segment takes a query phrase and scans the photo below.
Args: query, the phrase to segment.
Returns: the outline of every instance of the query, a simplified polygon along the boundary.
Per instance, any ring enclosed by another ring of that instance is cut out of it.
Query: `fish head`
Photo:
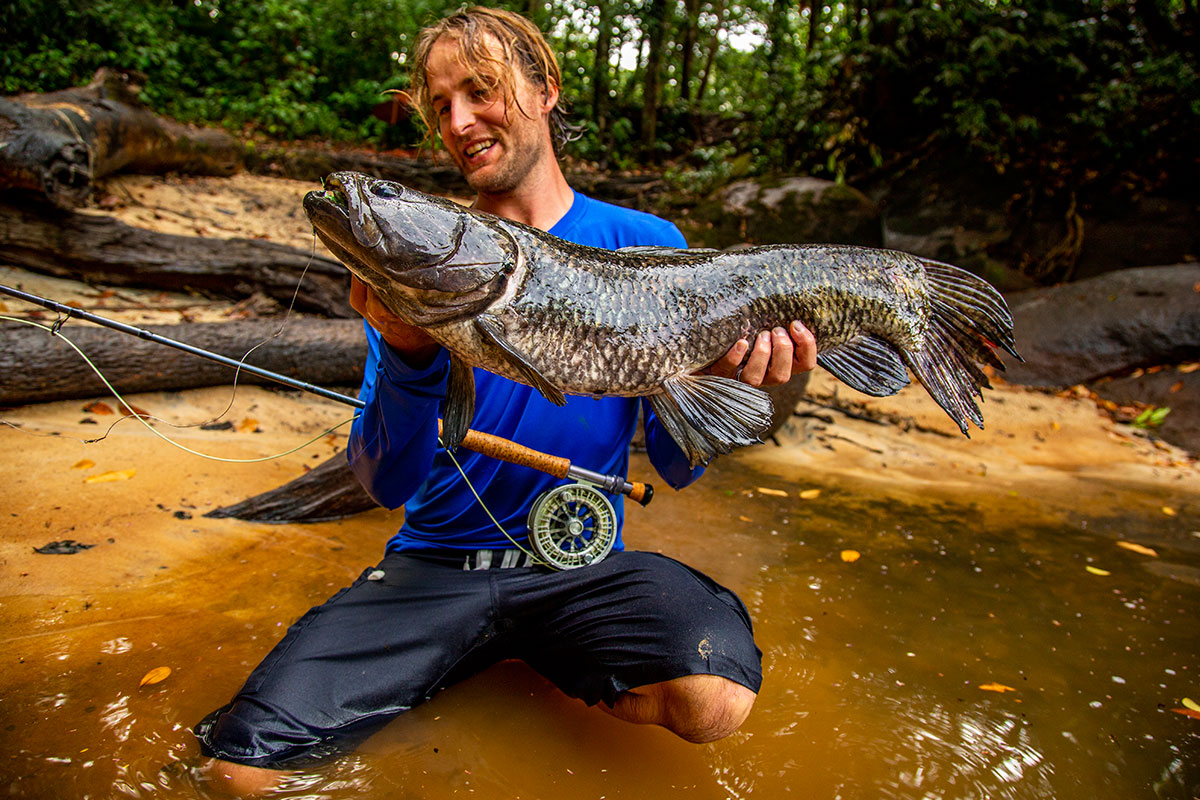
[[[319,238],[344,265],[374,291],[392,312],[414,325],[441,323],[476,314],[503,293],[508,277],[517,266],[520,252],[516,242],[495,217],[397,183],[354,172],[338,172],[325,177],[322,191],[309,192],[304,198],[303,207]]]

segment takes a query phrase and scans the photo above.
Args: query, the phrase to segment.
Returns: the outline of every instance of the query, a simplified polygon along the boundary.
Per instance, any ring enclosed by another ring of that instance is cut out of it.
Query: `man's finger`
[[[770,360],[761,386],[770,386],[781,385],[787,382],[791,377],[793,364],[793,342],[787,330],[778,326],[771,333],[771,343]]]
[[[817,365],[817,348],[814,336],[808,328],[798,321],[793,321],[789,328],[790,338],[794,344],[793,355],[792,373],[812,371]]]
[[[772,340],[770,331],[762,331],[756,337],[752,348],[739,377],[742,382],[755,387],[761,386],[770,362]]]
[[[735,378],[749,348],[749,342],[745,339],[741,339],[720,359],[712,364],[708,371],[712,375],[728,378]]]

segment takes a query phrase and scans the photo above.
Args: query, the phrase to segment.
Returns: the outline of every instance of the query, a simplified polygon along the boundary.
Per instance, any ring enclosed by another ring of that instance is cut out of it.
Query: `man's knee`
[[[756,698],[756,692],[723,677],[710,675],[692,675],[637,688],[621,695],[611,713],[630,722],[661,725],[687,741],[698,743],[712,742],[728,736],[738,729],[748,716]]]
[[[252,798],[261,796],[276,789],[287,773],[265,768],[244,765],[218,759],[213,759],[201,768],[201,774],[218,793],[237,798]]]

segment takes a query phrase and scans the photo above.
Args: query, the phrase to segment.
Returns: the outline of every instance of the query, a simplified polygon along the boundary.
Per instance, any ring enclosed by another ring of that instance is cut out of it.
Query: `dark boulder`
[[[1014,317],[1017,349],[1027,361],[1022,365],[1008,358],[1009,367],[1005,377],[1010,382],[1034,386],[1065,387],[1124,373],[1139,367],[1182,363],[1200,358],[1200,263],[1138,268],[1111,272],[1071,284],[1031,290],[1009,296],[1009,303]]]
[[[1200,360],[1200,263],[1173,266],[1137,268],[1112,272],[1071,284],[1027,291],[1010,296],[1018,350],[1026,360],[1022,365],[1007,357],[1006,381],[1030,386],[1060,388],[1085,383],[1100,396],[1122,406],[1138,404],[1171,409],[1155,432],[1166,440],[1200,453],[1200,375],[1190,364]],[[1166,367],[1147,371],[1146,367]]]
[[[878,246],[882,244],[879,209],[865,194],[846,185],[811,177],[789,177],[785,178],[757,178],[736,181],[722,188],[677,221],[691,245],[725,248],[739,243],[762,244],[834,243]]]

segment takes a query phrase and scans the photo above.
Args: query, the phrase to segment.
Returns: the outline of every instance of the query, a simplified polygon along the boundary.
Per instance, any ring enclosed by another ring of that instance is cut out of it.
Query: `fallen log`
[[[317,467],[288,483],[235,504],[219,508],[205,514],[209,518],[234,518],[247,521],[274,523],[307,522],[321,522],[342,519],[378,506],[362,487],[349,465],[345,452],[336,454]]]
[[[258,345],[246,359],[248,363],[320,386],[357,385],[361,380],[366,351],[361,320],[329,320],[293,315],[285,322],[280,318],[146,327],[146,330],[239,360]],[[77,345],[94,363],[120,393],[178,390],[233,383],[234,371],[229,367],[147,341],[88,324],[68,322],[60,332]],[[11,324],[0,327],[0,404],[11,405],[108,395],[108,390],[86,363],[62,339],[33,326]],[[272,381],[243,372],[238,374],[237,382],[276,385]]]
[[[54,209],[0,204],[0,260],[58,277],[89,280],[109,285],[200,292],[208,295],[239,300],[260,292],[291,308],[294,296],[296,309],[345,318],[358,317],[349,306],[349,272],[336,260],[271,242],[249,239],[222,239],[166,234],[127,225],[112,217]]]
[[[137,73],[101,68],[88,85],[45,94],[31,94],[0,99],[0,190],[16,189],[35,192],[63,209],[81,206],[90,199],[93,180],[120,170],[155,173],[171,171],[210,175],[230,175],[241,166],[244,147],[228,132],[185,125],[153,113],[139,101],[142,79]]]

